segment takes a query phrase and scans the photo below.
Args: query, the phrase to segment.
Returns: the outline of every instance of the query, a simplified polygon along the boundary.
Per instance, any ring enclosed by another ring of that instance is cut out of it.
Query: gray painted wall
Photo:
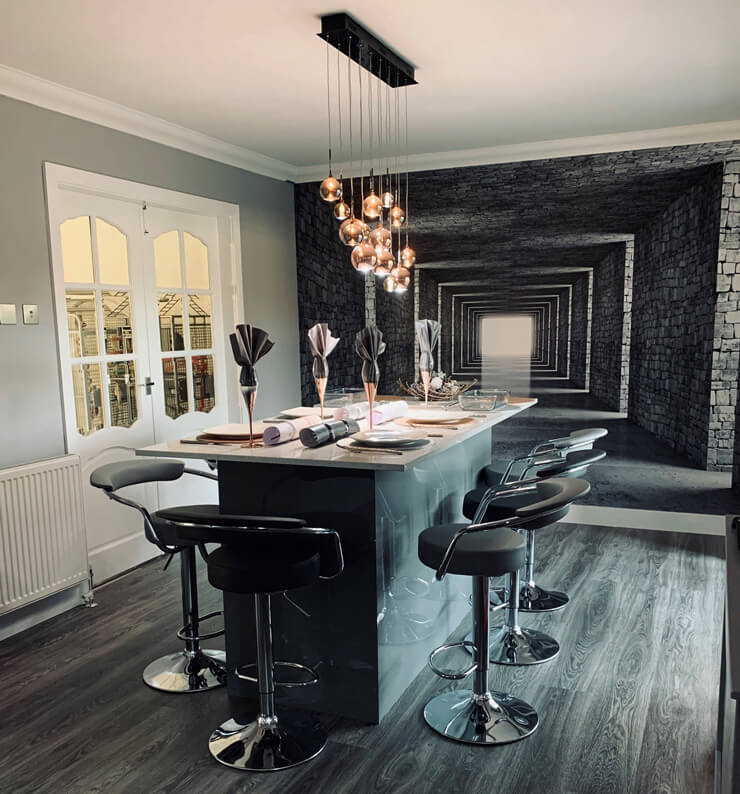
[[[0,326],[0,468],[52,457],[65,452],[47,229],[47,215],[43,187],[43,161],[50,161],[94,172],[238,204],[240,211],[246,320],[269,330],[276,348],[260,365],[261,394],[257,408],[300,403],[298,329],[293,194],[293,184],[281,182],[4,97],[0,99],[0,302],[25,303],[39,303],[39,326]]]

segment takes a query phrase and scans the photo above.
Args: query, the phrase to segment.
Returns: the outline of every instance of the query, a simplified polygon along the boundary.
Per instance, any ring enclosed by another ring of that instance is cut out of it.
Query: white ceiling
[[[411,153],[444,152],[740,119],[740,2],[734,0],[535,0],[525,3],[495,0],[378,0],[361,3],[351,0],[343,7],[416,66],[419,85],[409,89]],[[316,36],[320,15],[341,9],[311,0],[124,0],[1,0],[0,61],[10,67],[143,112],[206,135],[297,166],[310,166],[324,161],[326,141],[325,46]]]

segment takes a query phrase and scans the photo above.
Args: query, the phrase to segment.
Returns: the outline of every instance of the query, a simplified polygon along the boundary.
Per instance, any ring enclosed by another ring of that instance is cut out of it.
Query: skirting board
[[[725,535],[725,516],[721,515],[664,511],[576,504],[572,506],[563,522],[595,526],[689,533],[711,535]]]
[[[81,582],[69,588],[7,613],[0,618],[0,641],[65,612],[83,604],[83,597],[89,593],[89,587],[87,582]]]

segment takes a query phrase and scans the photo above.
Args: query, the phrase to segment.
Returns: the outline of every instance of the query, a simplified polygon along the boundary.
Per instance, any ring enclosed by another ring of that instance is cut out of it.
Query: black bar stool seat
[[[203,543],[212,542],[222,545],[208,556],[208,575],[210,584],[225,592],[254,595],[257,648],[256,664],[244,665],[233,671],[237,677],[258,684],[259,710],[253,721],[243,725],[230,718],[213,731],[209,740],[209,750],[216,761],[236,769],[262,772],[286,769],[311,760],[322,751],[328,735],[315,714],[308,712],[293,711],[275,712],[275,686],[303,686],[318,683],[318,674],[301,663],[274,660],[271,619],[271,594],[302,587],[321,578],[330,579],[340,574],[343,569],[342,551],[338,533],[333,530],[307,527],[304,520],[269,516],[194,515],[188,511],[175,509],[164,513],[182,537]],[[309,674],[303,681],[279,681],[274,673],[279,666]]]
[[[515,531],[505,528],[463,535],[456,545],[454,554],[448,568],[448,573],[472,576],[500,576],[522,566],[524,562],[526,544],[523,536]],[[429,568],[438,569],[454,536],[468,525],[464,523],[453,523],[430,527],[421,533],[418,540],[418,553],[420,561]],[[501,518],[513,518],[514,514],[510,514]]]
[[[219,479],[213,473],[187,468],[182,461],[151,458],[134,458],[101,465],[91,473],[90,482],[92,486],[100,489],[112,500],[138,511],[143,516],[145,537],[171,559],[177,554],[180,561],[183,623],[176,636],[186,644],[184,650],[158,658],[146,667],[142,675],[144,682],[156,690],[177,693],[191,693],[204,691],[223,685],[226,679],[226,659],[223,651],[203,648],[200,641],[222,636],[223,630],[201,633],[200,624],[204,621],[221,616],[221,610],[199,615],[196,558],[196,547],[207,557],[203,543],[183,538],[165,517],[166,511],[149,512],[145,506],[121,495],[121,490],[134,485],[179,480],[185,473],[213,480]],[[217,516],[219,509],[217,504],[180,507],[181,514]]]

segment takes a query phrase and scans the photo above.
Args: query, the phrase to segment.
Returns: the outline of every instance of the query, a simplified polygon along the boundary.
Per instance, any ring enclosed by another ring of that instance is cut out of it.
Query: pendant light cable
[[[349,145],[350,167],[350,192],[351,196],[350,217],[354,217],[354,210],[355,206],[354,195],[354,176],[353,172],[354,168],[353,159],[353,134],[352,115],[353,111],[352,94],[351,63],[351,35],[348,39],[347,66],[348,100],[349,100]]]
[[[358,67],[359,83],[359,104],[360,126],[360,189],[361,197],[360,214],[361,220],[364,216],[364,157],[363,134],[364,121],[363,114],[363,94],[362,71],[361,61],[363,45],[360,42],[359,49]]]
[[[342,126],[341,78],[340,60],[341,54],[340,49],[337,49],[337,55],[336,74],[337,78],[336,83],[337,93],[338,127],[339,152],[340,162],[340,184],[342,181],[342,169],[341,164],[345,157]]]
[[[405,220],[406,226],[406,246],[408,249],[409,210],[408,212],[409,181],[409,156],[408,133],[408,88],[407,84],[404,88],[404,99],[405,145],[405,157],[406,183],[405,200],[406,216]]]
[[[332,150],[332,135],[331,112],[330,85],[330,59],[329,42],[326,38],[326,75],[327,97],[327,110],[328,132],[329,147],[328,156],[329,173],[331,176]]]

